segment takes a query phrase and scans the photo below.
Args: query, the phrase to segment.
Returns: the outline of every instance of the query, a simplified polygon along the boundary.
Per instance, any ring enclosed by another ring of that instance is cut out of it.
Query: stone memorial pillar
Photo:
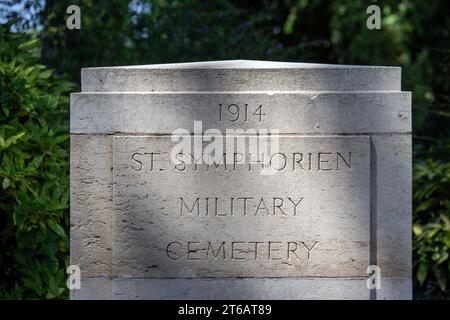
[[[71,94],[71,264],[79,266],[81,271],[81,289],[71,291],[71,299],[408,299],[412,297],[411,264],[411,93],[401,91],[401,69],[396,67],[334,65],[235,60],[226,61],[82,69],[82,92]]]

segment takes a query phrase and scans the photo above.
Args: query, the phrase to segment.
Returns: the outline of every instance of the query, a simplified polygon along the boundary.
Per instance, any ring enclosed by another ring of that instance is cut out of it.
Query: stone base
[[[258,300],[262,299],[285,300],[297,299],[302,300],[366,300],[370,299],[387,300],[407,300],[412,299],[412,284],[410,279],[396,278],[382,279],[381,288],[371,293],[366,284],[366,279],[346,278],[250,278],[233,279],[215,278],[191,279],[123,279],[88,278],[82,280],[81,290],[71,290],[71,299],[78,300],[102,300],[106,299],[123,300],[184,300],[188,299],[199,300]]]

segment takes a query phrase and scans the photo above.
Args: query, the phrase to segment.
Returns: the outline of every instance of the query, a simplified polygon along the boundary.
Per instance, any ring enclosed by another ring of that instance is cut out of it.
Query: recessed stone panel
[[[273,172],[261,172],[261,163],[239,162],[234,157],[228,163],[226,156],[213,164],[187,164],[188,152],[171,160],[171,155],[177,143],[166,136],[113,136],[114,225],[113,276],[154,278],[189,277],[344,277],[365,276],[369,260],[370,214],[370,139],[364,136],[326,137],[279,136],[279,149],[264,165],[275,168]]]

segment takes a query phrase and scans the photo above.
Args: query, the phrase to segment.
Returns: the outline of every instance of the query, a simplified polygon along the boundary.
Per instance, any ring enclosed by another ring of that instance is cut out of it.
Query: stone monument
[[[79,266],[81,271],[81,289],[71,291],[71,299],[410,299],[412,295],[411,272],[411,93],[401,91],[401,69],[396,67],[335,65],[234,60],[222,61],[82,69],[82,92],[71,94],[71,264]]]

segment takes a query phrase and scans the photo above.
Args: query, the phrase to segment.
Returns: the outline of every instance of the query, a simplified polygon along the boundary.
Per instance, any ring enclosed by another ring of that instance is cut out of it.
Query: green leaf
[[[41,164],[43,160],[45,155],[42,154],[35,157],[33,159],[29,164],[27,167],[27,171],[30,173],[38,168]]]
[[[417,278],[419,281],[422,286],[426,278],[428,271],[427,265],[426,264],[422,262],[419,266],[417,273]]]
[[[413,231],[416,236],[420,236],[422,233],[422,227],[418,224],[414,224],[413,227]]]
[[[61,237],[64,238],[66,238],[66,234],[63,228],[57,223],[53,220],[48,220],[47,224],[51,229],[52,230]]]
[[[39,78],[42,79],[47,79],[52,75],[52,71],[50,70],[46,70],[44,71],[39,74]]]
[[[55,138],[52,142],[55,144],[59,144],[69,139],[70,137],[70,135],[66,134],[67,135],[62,135]]]
[[[3,190],[6,190],[10,185],[10,179],[6,177],[3,179],[2,186]]]
[[[5,141],[4,142],[3,137],[0,141],[0,149],[5,149],[15,144],[21,140],[25,135],[27,133],[23,132],[21,132],[9,138]]]
[[[23,43],[18,46],[18,49],[23,50],[28,50],[37,45],[39,41],[39,39],[37,38],[33,38],[35,39],[32,39]]]
[[[8,107],[7,106],[3,106],[3,107],[2,109],[6,117],[9,117],[10,111]]]
[[[434,274],[436,278],[438,284],[441,290],[445,292],[446,289],[447,279],[445,272],[442,268],[437,267],[434,271]]]

